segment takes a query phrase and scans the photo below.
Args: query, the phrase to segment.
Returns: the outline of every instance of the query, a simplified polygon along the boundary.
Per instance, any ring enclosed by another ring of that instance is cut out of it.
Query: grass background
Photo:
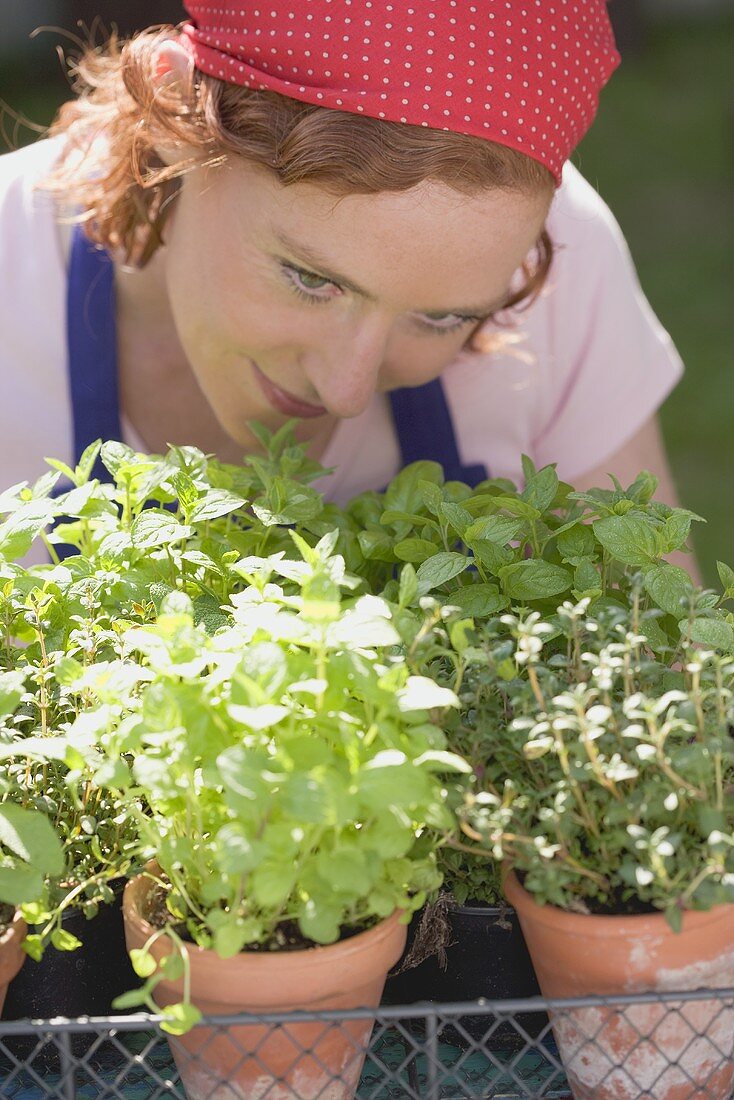
[[[713,584],[717,557],[734,565],[734,497],[729,486],[734,462],[734,134],[734,6],[721,4],[706,18],[660,16],[645,22],[642,43],[624,51],[623,64],[603,93],[600,111],[594,126],[573,159],[610,205],[628,240],[644,290],[660,320],[672,335],[686,365],[686,374],[662,410],[662,421],[671,461],[683,503],[706,518],[707,525],[696,525],[694,543],[705,578]],[[28,81],[28,55],[17,63],[0,58],[0,98],[33,121],[45,126],[68,91],[53,49],[59,38],[47,33],[34,40],[31,63],[37,75]],[[6,114],[4,131],[14,146],[33,139],[33,131],[15,124]]]

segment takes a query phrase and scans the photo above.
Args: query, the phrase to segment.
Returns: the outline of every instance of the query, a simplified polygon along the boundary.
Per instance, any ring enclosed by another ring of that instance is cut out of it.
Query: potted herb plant
[[[167,1029],[179,1034],[173,1048],[189,1097],[208,1096],[222,1079],[251,1096],[277,1079],[304,1095],[315,1095],[338,1079],[345,1098],[356,1088],[370,1027],[362,1020],[335,1027],[291,1022],[276,1030],[249,1024],[217,1036],[207,1027],[193,1027],[201,1014],[376,1006],[388,971],[403,950],[406,919],[440,882],[435,859],[436,836],[455,827],[446,804],[446,774],[466,775],[467,763],[446,750],[444,734],[428,712],[457,703],[451,691],[409,671],[387,603],[374,596],[349,597],[355,582],[334,550],[336,531],[313,546],[291,531],[300,559],[251,555],[236,563],[247,587],[232,596],[228,624],[212,634],[194,623],[191,601],[182,593],[165,598],[157,622],[127,631],[123,642],[147,679],[140,691],[117,690],[121,721],[106,739],[115,772],[108,784],[136,816],[143,852],[154,859],[146,873],[132,880],[125,892],[126,933],[135,968],[147,982],[117,1003],[163,1009]],[[406,582],[399,602],[408,607],[417,593]],[[132,758],[131,770],[118,765],[123,755]]]
[[[729,652],[692,646],[699,609],[708,610],[710,593],[692,593],[678,643],[664,657],[651,649],[641,592],[628,611],[608,607],[590,615],[587,600],[564,604],[553,618],[543,622],[537,612],[503,616],[503,624],[515,639],[514,651],[497,684],[507,699],[508,721],[497,729],[497,751],[489,764],[485,791],[469,796],[463,829],[506,867],[505,892],[519,916],[544,995],[556,997],[730,987],[734,982],[734,745],[731,731],[734,660]],[[554,1030],[575,1097],[610,1100],[650,1090],[657,1100],[682,1100],[702,1095],[726,1100],[734,1084],[731,1007],[706,999],[672,1010],[661,1003],[573,1010],[554,1016]]]

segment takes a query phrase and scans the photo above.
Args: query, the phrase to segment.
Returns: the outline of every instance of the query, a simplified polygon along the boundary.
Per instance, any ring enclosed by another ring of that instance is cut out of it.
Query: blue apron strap
[[[438,378],[421,386],[397,389],[389,393],[393,418],[399,442],[403,465],[420,460],[434,460],[444,467],[446,480],[460,480],[474,487],[489,476],[483,464],[463,465],[459,455],[452,419],[441,382]]]
[[[68,275],[67,300],[67,336],[68,372],[73,424],[74,464],[78,462],[87,446],[99,438],[103,440],[122,440],[122,431],[119,413],[114,274],[113,262],[106,251],[88,240],[81,225],[75,225],[73,234]],[[103,481],[110,481],[110,475],[98,458],[91,475]]]
[[[68,270],[66,310],[67,368],[72,419],[73,453],[71,466],[77,465],[86,447],[97,440],[122,440],[122,432],[119,414],[114,274],[113,262],[107,252],[89,241],[80,225],[76,225],[73,231]],[[98,457],[90,475],[102,481],[112,481],[111,476]],[[71,545],[58,544],[56,554],[62,560],[77,552]],[[56,485],[53,495],[57,496],[70,488],[68,481],[63,477]]]

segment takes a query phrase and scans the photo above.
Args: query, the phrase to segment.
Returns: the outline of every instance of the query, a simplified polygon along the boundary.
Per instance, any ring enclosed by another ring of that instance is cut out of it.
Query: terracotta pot
[[[322,1100],[348,1100],[356,1091],[372,1028],[372,1021],[318,1022],[234,1026],[225,1030],[200,1026],[170,1043],[189,1100],[261,1100],[301,1100],[318,1097]],[[378,1006],[387,972],[402,954],[407,932],[396,913],[372,929],[332,945],[299,951],[272,953],[242,953],[230,959],[220,959],[214,951],[190,945],[191,1001],[206,1015],[328,1010]],[[153,881],[143,874],[130,881],[124,892],[123,909],[128,949],[141,948],[155,930],[140,914]],[[183,981],[163,981],[155,987],[155,1000],[162,1007],[182,1000]],[[156,960],[174,952],[170,939],[162,935],[151,948]]]
[[[656,992],[679,992],[700,989],[734,987],[734,905],[721,905],[708,912],[684,911],[682,932],[673,933],[662,914],[631,916],[595,916],[575,914],[550,906],[539,906],[511,872],[505,882],[505,895],[517,911],[543,995],[552,998]],[[732,1001],[710,1000],[577,1009],[551,1013],[556,1040],[575,1098],[583,1100],[730,1100],[734,1086],[734,1005]]]
[[[22,920],[19,909],[15,914],[11,923],[0,937],[0,1015],[3,1008],[8,985],[20,970],[27,957],[21,946],[27,931],[26,923]]]

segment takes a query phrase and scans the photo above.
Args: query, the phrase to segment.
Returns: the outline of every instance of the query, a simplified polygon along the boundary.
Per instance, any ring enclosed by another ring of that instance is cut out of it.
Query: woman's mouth
[[[273,408],[289,417],[306,418],[313,418],[325,415],[327,411],[325,407],[305,402],[279,387],[264,375],[253,361],[253,368],[255,376],[264,395]]]

